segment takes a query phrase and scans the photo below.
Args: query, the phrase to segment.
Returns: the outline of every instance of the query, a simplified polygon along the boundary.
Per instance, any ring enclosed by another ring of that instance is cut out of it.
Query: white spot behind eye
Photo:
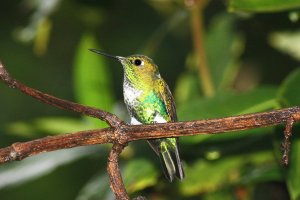
[[[157,73],[155,74],[157,78],[161,78],[161,77],[160,73]]]

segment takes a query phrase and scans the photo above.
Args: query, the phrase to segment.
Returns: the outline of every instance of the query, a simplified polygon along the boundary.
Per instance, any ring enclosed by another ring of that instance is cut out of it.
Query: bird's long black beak
[[[92,49],[88,49],[91,51],[98,54],[103,55],[107,57],[109,57],[117,60],[120,61],[124,60],[124,57],[118,56],[114,56],[100,51],[96,49],[90,48]]]

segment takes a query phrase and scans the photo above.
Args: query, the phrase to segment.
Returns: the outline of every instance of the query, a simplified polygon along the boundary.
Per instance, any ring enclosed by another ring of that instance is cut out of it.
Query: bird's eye
[[[139,66],[141,66],[145,63],[143,61],[139,59],[135,59],[134,61],[134,65]]]

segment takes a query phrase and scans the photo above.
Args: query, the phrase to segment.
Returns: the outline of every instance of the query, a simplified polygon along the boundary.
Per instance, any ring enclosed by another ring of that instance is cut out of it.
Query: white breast
[[[143,91],[142,90],[138,90],[133,87],[128,83],[124,82],[123,87],[123,91],[125,103],[128,105],[126,106],[133,106],[136,102],[137,104],[137,99],[141,94],[142,96]]]
[[[161,115],[157,114],[154,118],[154,123],[165,123],[167,122]],[[138,121],[135,117],[131,117],[131,121],[130,124],[133,125],[141,125],[142,123]]]
[[[131,116],[131,120],[130,124],[133,125],[140,125],[143,124],[136,119],[137,118],[132,117]]]
[[[154,123],[166,123],[167,121],[158,113],[157,113],[154,118]]]

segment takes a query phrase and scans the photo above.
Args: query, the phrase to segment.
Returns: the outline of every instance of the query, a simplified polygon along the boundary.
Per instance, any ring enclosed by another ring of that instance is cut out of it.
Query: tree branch
[[[63,100],[28,87],[12,78],[0,62],[0,79],[4,81],[10,87],[15,88],[30,96],[50,105],[63,109],[98,118],[107,122],[112,128],[99,129],[84,131],[62,135],[47,137],[31,141],[20,143],[15,143],[8,147],[0,149],[0,164],[23,159],[30,156],[45,152],[74,147],[97,144],[112,143],[113,146],[109,156],[107,169],[110,179],[110,184],[112,189],[115,194],[117,199],[129,199],[129,197],[123,183],[118,164],[118,159],[120,154],[127,143],[135,140],[186,136],[204,134],[217,134],[226,132],[251,129],[261,127],[271,126],[286,123],[286,128],[284,132],[285,137],[282,145],[284,149],[283,156],[283,163],[288,165],[288,153],[290,149],[290,137],[292,133],[292,127],[295,122],[300,121],[300,107],[297,106],[268,112],[264,112],[216,119],[181,122],[177,122],[161,124],[145,125],[128,125],[113,114],[94,108]],[[137,199],[145,199],[142,196]]]
[[[21,160],[29,156],[51,151],[73,147],[108,143],[125,144],[129,142],[137,140],[159,138],[176,137],[197,135],[206,134],[218,134],[235,131],[253,129],[253,128],[264,127],[287,123],[285,131],[285,139],[283,144],[289,143],[293,123],[300,120],[300,107],[294,107],[267,112],[251,114],[215,119],[168,123],[149,125],[128,125],[124,124],[114,128],[99,129],[84,131],[63,135],[53,136],[22,143],[15,143],[9,147],[0,149],[0,164],[16,160]],[[287,151],[289,147],[289,145],[283,145]],[[284,156],[286,157],[288,150]]]
[[[290,150],[291,142],[290,143],[290,138],[292,134],[292,129],[293,125],[295,122],[296,121],[299,121],[299,119],[297,120],[297,116],[296,115],[296,120],[294,116],[292,116],[292,117],[288,119],[284,132],[284,141],[282,143],[283,151],[282,162],[284,165],[288,165],[289,159],[288,154]],[[299,118],[299,115],[298,117]]]
[[[123,182],[118,163],[118,159],[120,154],[125,146],[123,145],[118,144],[114,144],[109,155],[107,169],[109,175],[110,181],[110,186],[113,192],[115,193],[116,199],[129,200],[129,197],[127,193]]]
[[[39,139],[21,143],[22,142],[15,143],[8,147],[0,149],[0,164],[6,163],[11,161],[22,160],[27,157],[45,152],[48,152],[63,149],[76,147],[80,146],[91,145],[97,144],[110,143],[114,141],[114,132],[112,128],[103,129],[84,131],[69,134],[54,136],[50,136]]]

